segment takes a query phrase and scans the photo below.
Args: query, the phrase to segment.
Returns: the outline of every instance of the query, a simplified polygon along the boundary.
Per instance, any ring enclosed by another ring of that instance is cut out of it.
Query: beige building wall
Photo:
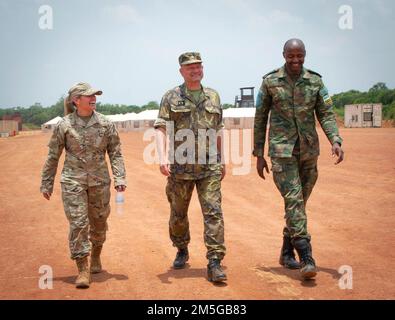
[[[13,136],[18,134],[19,132],[18,126],[18,122],[14,120],[0,120],[0,132],[2,135],[3,136]]]
[[[382,104],[355,104],[351,105],[345,105],[344,123],[345,127],[349,128],[360,127],[381,127],[382,119]]]

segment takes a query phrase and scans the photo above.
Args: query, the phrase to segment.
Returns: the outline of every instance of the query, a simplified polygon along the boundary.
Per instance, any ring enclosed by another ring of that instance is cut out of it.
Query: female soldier
[[[96,111],[96,95],[101,95],[102,91],[93,89],[88,83],[78,83],[70,89],[64,103],[65,116],[57,124],[49,143],[49,153],[42,172],[41,192],[48,201],[53,191],[54,180],[60,156],[64,147],[66,151],[64,166],[61,177],[62,197],[65,213],[70,224],[69,243],[71,254],[71,259],[76,260],[79,273],[76,282],[76,288],[88,288],[90,281],[90,273],[97,273],[102,271],[100,256],[103,244],[106,238],[107,221],[110,211],[110,178],[105,157],[106,150],[109,156],[114,179],[115,189],[120,192],[124,191],[126,187],[125,169],[120,146],[120,140],[114,124]],[[90,270],[88,266],[88,256],[91,250]],[[92,248],[88,239],[88,233]]]

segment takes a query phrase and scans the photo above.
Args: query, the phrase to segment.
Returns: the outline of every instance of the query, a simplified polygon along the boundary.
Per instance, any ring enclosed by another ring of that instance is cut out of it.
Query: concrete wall
[[[382,119],[382,104],[354,104],[345,106],[344,122],[345,127],[351,128],[356,127],[381,127]]]
[[[5,136],[8,132],[8,136],[13,136],[18,134],[19,132],[19,128],[18,121],[12,120],[0,120],[0,131],[1,133],[5,133]]]

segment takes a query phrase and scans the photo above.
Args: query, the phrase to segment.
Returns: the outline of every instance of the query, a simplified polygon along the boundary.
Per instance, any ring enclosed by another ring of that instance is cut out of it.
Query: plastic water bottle
[[[124,193],[122,192],[117,192],[115,199],[116,209],[117,214],[121,214],[123,213],[124,199]]]

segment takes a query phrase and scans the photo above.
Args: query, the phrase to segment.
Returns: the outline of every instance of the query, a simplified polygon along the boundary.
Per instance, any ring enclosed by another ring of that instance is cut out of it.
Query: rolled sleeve
[[[154,125],[154,127],[155,129],[162,128],[166,129],[166,122],[169,121],[170,121],[170,105],[167,98],[167,95],[166,95],[162,98],[161,102],[158,117],[155,122]]]

